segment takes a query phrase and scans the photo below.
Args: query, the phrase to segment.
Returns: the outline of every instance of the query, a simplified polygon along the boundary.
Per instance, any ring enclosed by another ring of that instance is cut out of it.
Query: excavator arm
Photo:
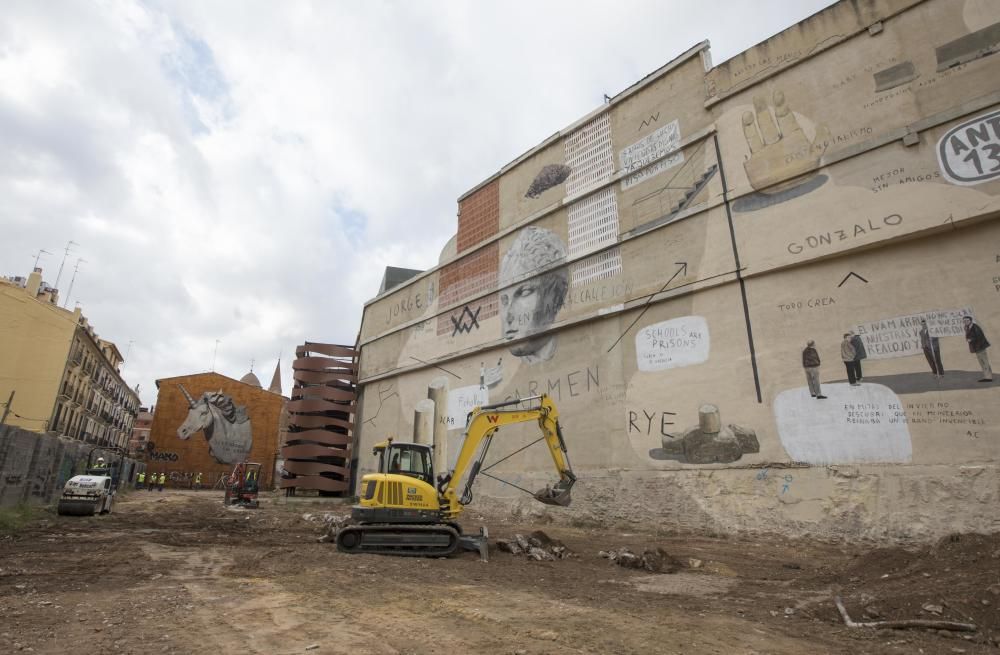
[[[570,504],[570,492],[577,479],[571,468],[555,405],[547,394],[474,408],[468,417],[465,438],[453,471],[441,480],[442,510],[451,518],[455,518],[472,499],[472,486],[480,470],[493,438],[500,427],[514,424],[534,421],[538,423],[559,477],[558,481],[534,493],[536,500],[546,504],[565,506]],[[464,477],[465,481],[462,494],[458,496],[458,487]]]

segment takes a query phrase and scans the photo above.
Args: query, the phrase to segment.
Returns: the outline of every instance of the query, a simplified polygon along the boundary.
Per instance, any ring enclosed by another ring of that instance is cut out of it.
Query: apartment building
[[[11,399],[7,422],[38,432],[55,432],[104,447],[126,447],[139,406],[139,396],[123,380],[119,371],[124,358],[114,343],[100,338],[79,307],[71,311],[58,307],[58,291],[43,283],[41,269],[37,268],[26,278],[7,278],[0,281],[0,398]]]

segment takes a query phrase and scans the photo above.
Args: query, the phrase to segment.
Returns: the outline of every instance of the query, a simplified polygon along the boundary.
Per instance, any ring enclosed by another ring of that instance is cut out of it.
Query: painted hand
[[[817,126],[813,141],[808,139],[787,103],[783,92],[775,91],[772,97],[773,115],[766,99],[762,95],[753,98],[754,112],[744,112],[742,119],[743,131],[751,152],[750,158],[743,164],[751,186],[756,190],[778,191],[803,182],[799,177],[817,165],[827,146],[830,131],[824,126]],[[787,183],[776,189],[768,188],[782,181]]]

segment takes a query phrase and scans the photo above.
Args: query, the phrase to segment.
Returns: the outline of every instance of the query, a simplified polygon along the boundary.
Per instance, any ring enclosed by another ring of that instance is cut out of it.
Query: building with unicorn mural
[[[287,399],[281,394],[280,377],[277,368],[270,387],[264,390],[255,374],[251,372],[237,380],[212,371],[157,380],[158,399],[145,455],[149,470],[165,472],[177,486],[186,487],[197,473],[202,473],[204,485],[211,485],[240,461],[253,461],[262,463],[262,487],[273,485],[275,465],[286,424],[282,419]]]

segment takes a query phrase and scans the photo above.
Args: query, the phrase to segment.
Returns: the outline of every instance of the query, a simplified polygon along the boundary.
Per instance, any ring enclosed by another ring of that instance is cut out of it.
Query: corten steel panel
[[[290,461],[286,463],[286,470],[291,473],[303,475],[316,475],[324,473],[332,473],[345,478],[349,476],[349,469],[344,467],[317,462],[295,461]]]
[[[293,372],[293,378],[295,382],[301,382],[304,384],[327,384],[339,382],[352,385],[356,383],[356,375],[334,372],[300,371]]]
[[[288,410],[293,412],[302,413],[332,411],[342,411],[349,410],[349,407],[339,403],[318,399],[305,399],[301,400],[293,400],[288,403]]]
[[[351,444],[352,440],[351,436],[347,434],[341,434],[319,429],[314,429],[310,430],[306,430],[294,433],[296,440],[320,443],[331,445],[338,445],[342,446]]]
[[[312,490],[316,490],[333,493],[339,495],[343,495],[350,490],[350,482],[346,480],[317,475],[313,476],[300,476],[292,478],[285,478],[280,481],[280,488],[288,488]]]
[[[330,344],[307,342],[302,346],[298,347],[296,351],[296,356],[300,357],[307,353],[312,352],[334,357],[349,359],[353,362],[355,357],[355,351],[353,347]]]
[[[355,350],[348,346],[307,342],[296,349],[296,357],[292,365],[295,385],[287,408],[289,413],[289,431],[281,451],[284,462],[284,476],[280,482],[281,488],[312,490],[327,493],[345,493],[351,489],[351,455],[356,397],[357,363]]]
[[[293,369],[298,370],[309,370],[325,372],[344,372],[348,374],[353,373],[353,367],[345,365],[337,360],[326,357],[301,357],[294,360],[293,365]]]
[[[352,422],[329,416],[330,412],[325,412],[319,415],[299,414],[293,414],[293,420],[291,424],[304,429],[323,429],[340,428],[346,431],[352,430],[354,426]],[[349,411],[345,408],[344,412]]]
[[[292,390],[292,400],[305,399],[320,399],[350,403],[354,401],[355,397],[354,393],[330,387],[322,386],[314,386],[310,387],[298,387]]]

